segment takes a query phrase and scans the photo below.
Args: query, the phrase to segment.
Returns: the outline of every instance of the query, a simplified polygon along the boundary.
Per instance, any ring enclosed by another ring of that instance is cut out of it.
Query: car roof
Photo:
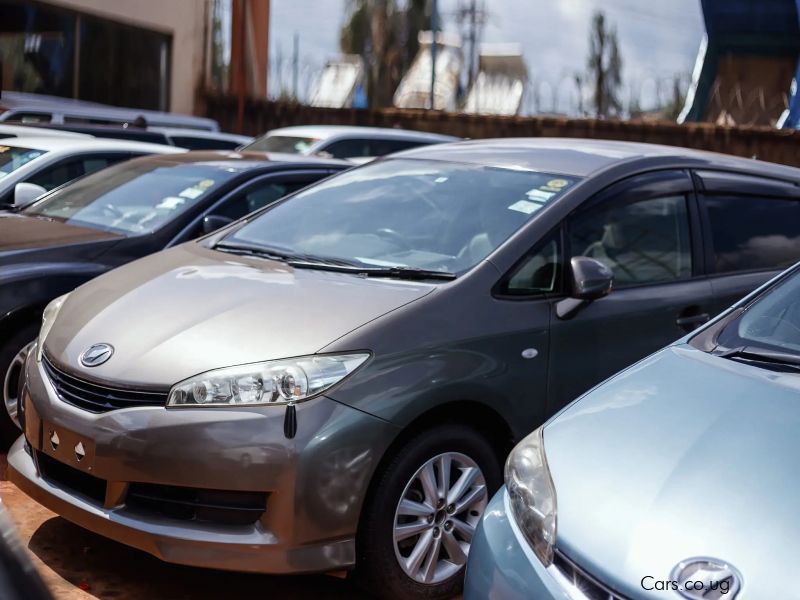
[[[171,136],[184,136],[196,138],[239,142],[243,144],[253,141],[253,137],[236,134],[226,132],[208,131],[193,129],[166,127],[148,127],[146,131],[152,131]]]
[[[36,128],[25,125],[19,125],[7,124],[0,122],[0,135],[4,136],[19,137],[25,137],[36,136],[80,138],[89,139],[93,137],[88,134],[75,132],[66,130],[47,128]]]
[[[217,121],[204,117],[134,108],[119,107],[88,101],[49,95],[3,90],[1,95],[0,104],[8,110],[8,114],[0,117],[1,122],[17,112],[41,113],[115,121],[120,123],[133,121],[141,115],[149,124],[215,131],[219,129]]]
[[[800,181],[800,169],[757,160],[718,153],[672,146],[633,142],[571,138],[506,138],[498,139],[472,140],[446,144],[424,146],[395,154],[390,158],[403,157],[432,159],[555,173],[580,177],[585,177],[622,163],[659,157],[694,162],[699,166],[713,167],[754,172],[789,180]]]
[[[327,139],[337,136],[346,136],[350,137],[361,136],[436,142],[456,141],[461,138],[439,134],[403,129],[339,125],[304,125],[279,128],[268,131],[266,135],[275,135],[317,138],[321,140]]]
[[[136,160],[155,160],[186,164],[205,164],[244,171],[271,166],[290,165],[295,168],[310,167],[323,167],[339,169],[352,168],[352,164],[345,160],[331,159],[293,154],[223,150],[199,150],[156,157],[144,157]]]
[[[166,145],[115,139],[111,138],[86,138],[34,136],[22,136],[18,137],[5,139],[2,145],[16,147],[20,147],[50,152],[67,151],[71,154],[75,153],[93,151],[138,151],[156,153],[168,153],[185,152],[184,149]]]

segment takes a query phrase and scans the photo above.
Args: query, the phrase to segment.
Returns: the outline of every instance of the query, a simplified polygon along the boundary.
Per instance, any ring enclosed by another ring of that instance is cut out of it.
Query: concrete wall
[[[172,35],[171,59],[170,111],[191,114],[195,112],[195,102],[198,83],[201,79],[204,68],[204,50],[208,0],[50,0],[48,3],[95,15],[131,25],[138,26]]]
[[[256,135],[280,126],[308,124],[337,124],[392,127],[434,132],[470,138],[509,137],[572,137],[646,142],[709,150],[748,157],[800,167],[800,131],[780,130],[764,127],[724,127],[706,123],[680,125],[669,122],[627,122],[607,120],[530,117],[511,117],[468,115],[434,111],[389,109],[372,111],[368,110],[320,108],[288,103],[268,102],[249,99],[244,106],[243,134]],[[207,116],[218,120],[223,130],[235,131],[236,127],[236,99],[232,96],[206,94]]]

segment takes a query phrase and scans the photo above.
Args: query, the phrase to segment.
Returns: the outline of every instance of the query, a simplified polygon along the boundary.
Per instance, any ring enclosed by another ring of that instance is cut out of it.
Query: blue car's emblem
[[[705,600],[721,598],[728,600],[734,600],[741,589],[741,577],[736,569],[724,561],[706,557],[697,557],[682,561],[673,570],[671,579],[678,584],[678,592],[685,598],[692,600]]]

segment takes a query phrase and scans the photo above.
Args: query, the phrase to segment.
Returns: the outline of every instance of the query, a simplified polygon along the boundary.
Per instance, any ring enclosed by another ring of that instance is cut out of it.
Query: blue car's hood
[[[631,597],[678,598],[677,592],[645,592],[641,578],[669,579],[674,566],[688,558],[703,556],[721,559],[738,568],[744,581],[741,598],[800,598],[787,577],[800,563],[800,477],[800,375],[777,373],[712,356],[685,345],[667,348],[613,378],[568,408],[544,429],[544,442],[557,496],[557,546],[596,577]]]

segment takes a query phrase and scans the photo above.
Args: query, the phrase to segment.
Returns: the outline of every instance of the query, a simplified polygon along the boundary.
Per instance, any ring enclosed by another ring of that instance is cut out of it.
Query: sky
[[[575,106],[577,96],[572,81],[576,73],[585,71],[588,48],[588,33],[593,12],[601,8],[617,31],[623,65],[623,97],[639,97],[644,106],[654,103],[657,91],[663,98],[671,88],[670,79],[677,75],[689,78],[704,31],[700,0],[494,0],[483,0],[490,17],[482,38],[484,42],[508,42],[520,44],[529,69],[532,84],[538,87],[541,110],[567,112]],[[302,80],[309,80],[325,61],[337,55],[339,30],[344,20],[346,0],[271,0],[271,59],[290,69],[294,34],[298,36]],[[452,15],[460,0],[439,0],[439,8],[446,30],[458,31]],[[280,68],[277,77],[288,81],[288,70]]]

